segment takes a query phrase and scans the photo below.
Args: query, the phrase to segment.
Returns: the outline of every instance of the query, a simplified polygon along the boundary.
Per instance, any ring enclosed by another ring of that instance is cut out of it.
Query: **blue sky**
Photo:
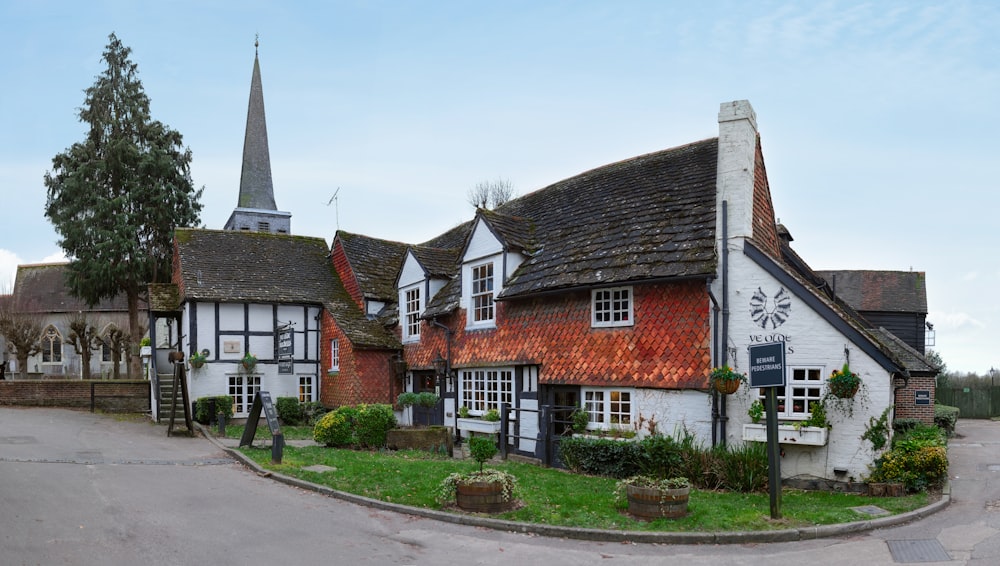
[[[193,180],[205,188],[203,224],[220,229],[236,204],[255,35],[260,34],[260,58],[277,206],[292,213],[292,232],[331,239],[336,229],[418,243],[472,217],[466,191],[480,181],[504,177],[520,195],[603,164],[717,135],[718,104],[747,98],[756,111],[776,214],[795,237],[794,247],[815,269],[878,269],[927,271],[929,316],[937,332],[937,349],[952,370],[981,372],[1000,365],[1000,333],[997,186],[1000,74],[1000,7],[992,2],[446,2],[60,2],[1,0],[0,33],[5,45],[0,105],[0,284],[10,288],[15,265],[59,258],[57,236],[44,216],[45,190],[42,180],[53,156],[85,136],[75,112],[103,67],[100,58],[112,31],[131,48],[155,118],[179,131],[194,154]],[[337,206],[325,204],[339,188]]]

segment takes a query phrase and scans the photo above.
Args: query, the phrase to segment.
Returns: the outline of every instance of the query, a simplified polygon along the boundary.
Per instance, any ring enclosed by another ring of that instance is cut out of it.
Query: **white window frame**
[[[420,315],[422,314],[421,287],[419,284],[405,288],[401,291],[403,316],[401,318],[403,330],[403,341],[415,341],[420,339]]]
[[[460,371],[460,389],[459,396],[462,406],[469,408],[469,414],[473,416],[481,416],[491,409],[499,410],[502,402],[514,407],[514,367],[496,368],[464,369]]]
[[[592,290],[591,308],[592,318],[592,327],[598,328],[607,327],[621,327],[634,326],[634,292],[632,286],[622,286],[597,289]]]
[[[777,407],[781,409],[776,411],[777,419],[782,420],[808,420],[811,416],[810,405],[815,402],[819,404],[826,389],[824,376],[826,369],[822,366],[815,366],[808,365],[791,367],[786,386],[776,388]],[[762,393],[759,397],[762,403],[765,401]]]
[[[314,376],[308,375],[299,375],[299,393],[298,397],[300,403],[310,402],[314,401]]]
[[[587,428],[591,430],[606,430],[615,429],[626,430],[632,428],[634,421],[635,398],[634,389],[626,388],[583,388],[582,393],[582,407],[588,414],[589,420]]]
[[[339,339],[335,338],[330,340],[330,366],[329,371],[334,372],[340,370],[340,356]]]
[[[470,294],[469,311],[468,315],[471,326],[495,325],[496,315],[495,293],[496,287],[496,269],[493,261],[488,261],[470,266]],[[481,270],[488,270],[488,276],[477,274]],[[485,284],[485,289],[481,286]]]
[[[260,391],[260,375],[249,375],[237,374],[235,375],[229,375],[228,381],[229,395],[233,402],[233,412],[234,416],[247,416],[251,408],[256,393]]]

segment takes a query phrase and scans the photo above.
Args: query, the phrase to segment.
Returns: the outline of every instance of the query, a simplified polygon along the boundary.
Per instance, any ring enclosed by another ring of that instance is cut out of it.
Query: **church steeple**
[[[245,230],[284,233],[290,233],[290,213],[278,211],[275,202],[269,154],[262,85],[258,53],[259,41],[255,40],[255,54],[246,125],[238,203],[225,227],[228,230]]]

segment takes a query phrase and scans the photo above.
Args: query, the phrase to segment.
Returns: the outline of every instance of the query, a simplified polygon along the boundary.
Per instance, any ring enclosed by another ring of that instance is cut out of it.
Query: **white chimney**
[[[719,123],[719,140],[717,170],[717,209],[721,215],[723,201],[727,201],[728,213],[728,238],[752,237],[753,198],[754,190],[754,172],[757,137],[756,115],[748,100],[740,100],[720,104]],[[718,227],[718,237],[722,236],[721,223]]]

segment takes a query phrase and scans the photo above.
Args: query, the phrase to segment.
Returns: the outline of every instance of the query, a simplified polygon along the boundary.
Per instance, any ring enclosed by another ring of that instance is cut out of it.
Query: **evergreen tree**
[[[191,152],[182,146],[182,135],[150,117],[149,100],[137,75],[137,65],[129,59],[131,51],[112,33],[102,59],[108,67],[85,92],[85,101],[78,118],[89,126],[87,137],[53,158],[53,169],[43,177],[48,193],[45,214],[61,237],[60,244],[70,261],[66,283],[72,293],[92,305],[123,293],[127,299],[130,343],[137,344],[145,330],[138,313],[148,283],[169,281],[174,227],[198,224],[202,189],[195,190],[190,174]],[[139,376],[139,357],[130,358],[130,376]]]

